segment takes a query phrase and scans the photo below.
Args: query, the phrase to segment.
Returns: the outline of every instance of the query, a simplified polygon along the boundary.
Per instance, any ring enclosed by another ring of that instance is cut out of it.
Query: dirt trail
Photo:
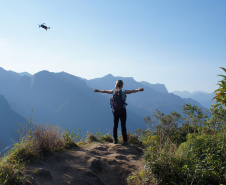
[[[78,147],[73,150],[63,152],[59,152],[53,155],[42,160],[37,161],[27,166],[27,172],[32,176],[34,185],[65,185],[69,184],[74,185],[123,185],[127,184],[125,179],[131,172],[135,171],[139,171],[143,169],[143,163],[141,162],[142,148],[137,146],[132,145],[128,146],[123,146],[119,144],[116,145],[111,143],[93,143],[82,147]]]

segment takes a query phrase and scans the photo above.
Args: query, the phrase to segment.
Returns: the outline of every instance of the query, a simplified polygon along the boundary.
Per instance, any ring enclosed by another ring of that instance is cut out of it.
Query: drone
[[[39,25],[39,29],[41,27],[45,29],[46,29],[47,32],[47,29],[50,29],[50,27],[48,27],[44,24],[46,23],[41,23],[43,24]]]

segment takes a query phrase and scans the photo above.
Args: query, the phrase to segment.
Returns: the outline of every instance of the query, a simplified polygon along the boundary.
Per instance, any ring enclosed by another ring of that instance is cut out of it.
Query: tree
[[[185,120],[185,124],[188,125],[188,133],[190,133],[190,130],[192,126],[194,130],[194,132],[196,132],[198,127],[202,126],[202,123],[203,125],[205,119],[207,118],[205,114],[203,113],[202,109],[197,106],[188,104],[186,103],[183,107],[183,112],[186,117]]]

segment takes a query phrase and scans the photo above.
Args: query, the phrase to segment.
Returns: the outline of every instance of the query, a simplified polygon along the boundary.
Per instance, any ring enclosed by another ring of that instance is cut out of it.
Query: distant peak
[[[118,76],[114,76],[111,74],[107,74],[107,75],[103,77],[105,78],[117,78],[119,80],[134,80],[134,78],[132,77],[126,77]]]
[[[43,70],[38,73],[50,73],[50,72],[46,70]]]
[[[106,79],[111,79],[115,78],[112,74],[108,74],[102,77],[99,78],[102,79],[100,78]]]
[[[30,76],[28,77],[32,76],[30,73],[26,72],[19,73],[20,76]]]
[[[111,74],[106,74],[108,75],[104,76],[105,77],[115,77]]]
[[[42,70],[44,71],[40,71],[35,74],[36,75],[45,74],[49,74],[50,72],[46,70]]]
[[[125,77],[125,79],[127,79],[135,81],[133,77]]]

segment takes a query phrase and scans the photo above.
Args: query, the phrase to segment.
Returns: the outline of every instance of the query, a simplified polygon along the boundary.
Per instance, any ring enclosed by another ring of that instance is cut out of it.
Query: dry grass
[[[63,136],[60,132],[58,127],[49,125],[40,125],[40,124],[35,126],[33,134],[33,150],[42,155],[47,155],[47,154],[63,148],[64,146]]]
[[[13,148],[7,153],[7,155],[0,159],[0,183],[5,185],[10,184],[20,184],[29,183],[29,179],[22,175],[23,174],[24,166],[25,162],[48,155],[56,151],[61,150],[72,147],[77,146],[74,140],[74,136],[72,132],[65,131],[64,133],[60,132],[58,127],[46,124],[45,125],[37,124],[34,126],[29,128],[25,131],[26,135],[20,138],[20,142],[14,144]]]
[[[64,148],[64,141],[63,134],[60,132],[58,127],[46,124],[46,125],[37,124],[32,128],[29,129],[25,137],[22,138],[19,143],[14,144],[13,148],[9,153],[12,157],[16,158],[21,161],[31,160],[32,158],[44,156],[50,154],[56,150],[60,150]]]

